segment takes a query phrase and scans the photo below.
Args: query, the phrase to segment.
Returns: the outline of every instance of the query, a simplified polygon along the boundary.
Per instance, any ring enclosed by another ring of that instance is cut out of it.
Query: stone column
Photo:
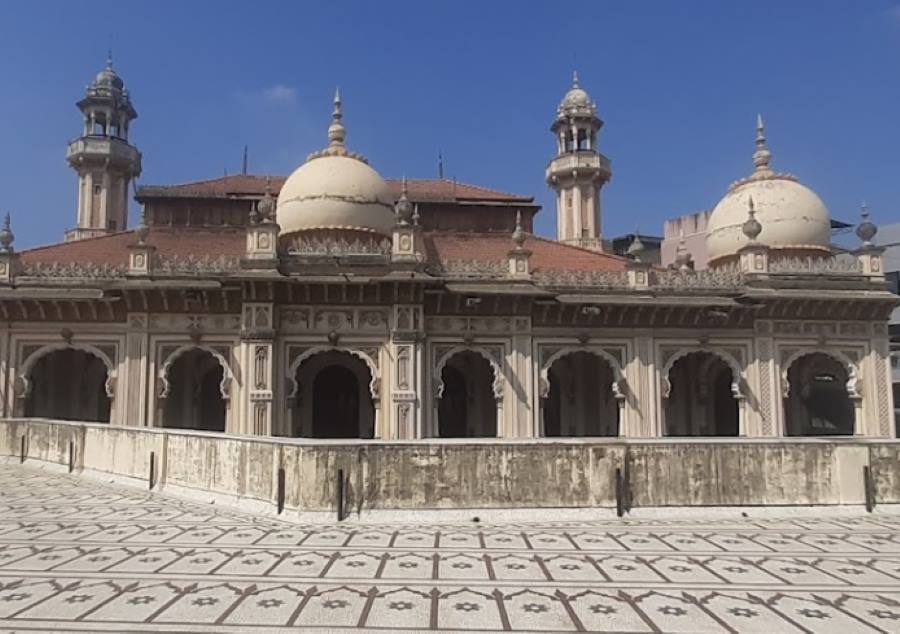
[[[12,379],[10,373],[10,340],[9,323],[4,323],[0,329],[0,417],[9,417],[14,414],[13,410]]]
[[[382,432],[382,438],[399,439],[410,439],[424,436],[423,401],[421,397],[423,388],[423,318],[421,306],[412,305],[396,305],[393,310],[391,329],[390,356],[392,364],[389,393],[383,394],[382,398],[388,399],[390,406],[389,423]]]
[[[784,424],[783,417],[779,416],[781,393],[781,384],[774,358],[774,340],[772,336],[772,323],[767,320],[757,321],[755,328],[756,334],[754,343],[755,353],[755,375],[756,385],[751,385],[749,392],[758,400],[755,417],[749,413],[753,408],[745,407],[745,424],[744,435],[751,437],[759,436],[768,437],[784,435]],[[748,378],[753,379],[753,373],[748,373]]]
[[[654,341],[652,331],[646,330],[637,333],[634,339],[634,352],[624,368],[627,388],[625,408],[623,408],[620,435],[624,437],[654,437],[662,434],[661,415],[657,407],[658,395],[659,370],[654,358]]]
[[[243,304],[240,355],[244,379],[241,383],[241,407],[235,410],[236,418],[233,422],[233,429],[239,433],[261,436],[269,436],[273,434],[274,396],[274,343],[275,336],[274,319],[274,304],[266,302],[253,302]]]

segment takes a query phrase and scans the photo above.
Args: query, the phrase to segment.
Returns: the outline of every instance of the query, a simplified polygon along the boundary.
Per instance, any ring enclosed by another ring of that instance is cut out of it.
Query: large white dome
[[[752,198],[757,220],[762,227],[756,241],[773,249],[796,253],[815,251],[830,253],[830,218],[828,210],[819,196],[792,176],[773,172],[769,167],[771,156],[766,146],[761,118],[758,124],[757,150],[754,155],[755,171],[751,176],[732,185],[728,192],[713,209],[708,221],[706,243],[709,261],[714,264],[716,260],[737,255],[739,249],[750,241],[741,228],[748,218],[748,209]]]
[[[342,122],[340,95],[336,93],[333,119],[328,131],[330,143],[326,149],[313,154],[287,178],[278,196],[276,216],[282,236],[313,230],[349,230],[390,236],[394,224],[393,197],[385,181],[360,155],[348,151],[344,145],[345,132]]]
[[[286,181],[279,194],[276,215],[281,235],[293,234],[299,231],[319,229],[347,229],[375,233],[389,237],[394,223],[392,195],[386,183],[374,169],[359,159],[340,155],[326,155],[310,159],[293,172]]]

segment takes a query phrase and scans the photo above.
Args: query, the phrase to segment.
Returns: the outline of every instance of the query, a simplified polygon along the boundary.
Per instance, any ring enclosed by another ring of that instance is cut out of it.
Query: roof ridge
[[[31,253],[70,244],[86,243],[121,236],[127,234],[134,233],[136,229],[126,229],[121,231],[117,231],[113,233],[88,237],[77,240],[59,242],[35,246],[18,251],[19,254]]]
[[[510,197],[511,198],[528,199],[533,200],[534,196],[525,196],[520,194],[516,194],[505,190],[496,189],[489,187],[455,179],[439,178],[434,179],[406,179],[410,182],[444,182],[480,190],[497,194],[502,194]],[[401,180],[399,179],[386,179],[389,180]]]
[[[533,238],[541,241],[576,250],[589,254],[619,261],[624,261],[628,259],[624,256],[598,251],[577,245],[570,244],[548,238],[534,234],[528,234]]]

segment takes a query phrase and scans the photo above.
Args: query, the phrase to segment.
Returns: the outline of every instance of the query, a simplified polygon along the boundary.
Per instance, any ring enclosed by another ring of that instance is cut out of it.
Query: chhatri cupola
[[[307,160],[288,177],[279,193],[276,212],[277,222],[280,228],[279,241],[287,246],[298,237],[306,238],[332,236],[337,232],[343,237],[390,239],[395,222],[392,194],[387,184],[362,155],[348,150],[345,144],[346,132],[343,123],[342,103],[339,92],[335,93],[331,126],[327,129],[329,142],[327,147],[308,156]]]
[[[555,135],[557,143],[557,154],[550,162],[546,170],[546,181],[557,194],[557,239],[562,242],[583,247],[602,250],[602,211],[600,199],[600,189],[611,177],[610,161],[598,151],[598,133],[603,124],[597,115],[597,108],[590,96],[580,85],[577,74],[574,73],[571,87],[560,102],[551,130]]]
[[[87,87],[84,96],[77,104],[83,116],[83,133],[67,146],[66,159],[78,176],[78,206],[76,227],[66,232],[65,240],[75,240],[127,229],[129,192],[130,183],[141,173],[141,154],[129,141],[130,125],[138,116],[124,82],[114,69],[110,55],[105,66]]]
[[[769,248],[769,258],[786,257],[827,257],[831,255],[830,243],[831,227],[829,212],[817,194],[799,182],[794,175],[774,172],[770,167],[772,155],[768,148],[762,118],[757,118],[756,150],[753,155],[754,170],[751,175],[732,184],[727,193],[714,208],[708,220],[706,243],[711,267],[732,262],[738,258],[740,250],[752,242]],[[754,211],[754,220],[760,226],[754,238],[749,237],[744,230],[750,206]]]

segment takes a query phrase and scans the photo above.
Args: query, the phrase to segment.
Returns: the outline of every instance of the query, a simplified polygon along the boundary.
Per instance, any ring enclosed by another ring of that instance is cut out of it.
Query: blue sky
[[[606,123],[600,138],[601,149],[613,162],[613,179],[603,192],[607,236],[634,230],[660,234],[664,218],[713,206],[731,181],[750,173],[756,112],[763,112],[776,169],[795,173],[822,196],[834,217],[855,221],[860,200],[866,198],[877,223],[900,222],[900,0],[728,0],[553,2],[256,2],[0,3],[0,117],[5,131],[0,144],[0,211],[11,211],[18,247],[56,241],[75,220],[75,177],[64,161],[65,144],[80,132],[80,117],[74,105],[112,47],[117,70],[123,75],[140,115],[131,135],[145,157],[142,184],[161,184],[210,178],[239,170],[243,145],[249,143],[251,172],[288,173],[323,144],[335,85],[343,91],[349,146],[365,154],[384,177],[434,177],[439,148],[445,156],[445,175],[465,181],[533,196],[544,206],[537,225],[539,234],[555,232],[555,212],[542,172],[555,147],[548,127],[576,66]]]

